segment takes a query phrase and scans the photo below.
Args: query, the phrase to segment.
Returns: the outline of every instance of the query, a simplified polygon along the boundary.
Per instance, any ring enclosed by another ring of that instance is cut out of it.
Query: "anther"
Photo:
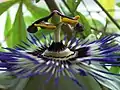
[[[72,19],[78,20],[80,17],[81,16],[77,15]]]
[[[62,17],[62,22],[67,23],[73,25],[77,24],[78,23],[78,19],[81,17],[78,15],[76,16],[72,19],[66,17]]]
[[[41,27],[43,29],[56,29],[56,26],[52,24],[45,24],[42,23],[38,24],[34,24],[34,26],[39,27]]]

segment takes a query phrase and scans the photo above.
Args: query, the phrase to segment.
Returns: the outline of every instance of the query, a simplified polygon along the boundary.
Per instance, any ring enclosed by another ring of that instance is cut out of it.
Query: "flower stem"
[[[60,34],[62,23],[60,23],[57,27],[54,33],[54,41],[56,42],[60,42]]]
[[[57,5],[55,1],[56,0],[45,0],[45,1],[49,8],[51,12],[54,10],[56,10],[60,12],[60,10]]]
[[[57,29],[54,33],[54,41],[56,42],[60,42],[60,29]]]

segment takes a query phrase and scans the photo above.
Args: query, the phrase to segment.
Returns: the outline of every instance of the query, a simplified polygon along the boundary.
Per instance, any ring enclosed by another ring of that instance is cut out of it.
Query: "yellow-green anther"
[[[49,24],[45,24],[42,23],[38,24],[34,24],[34,26],[43,28],[48,29],[55,29],[57,27],[55,25]]]
[[[77,15],[78,16],[76,16],[72,19],[65,17],[62,18],[62,22],[72,25],[74,25],[78,23],[78,19],[81,17]]]
[[[72,19],[77,20],[81,17],[78,15],[77,15]]]

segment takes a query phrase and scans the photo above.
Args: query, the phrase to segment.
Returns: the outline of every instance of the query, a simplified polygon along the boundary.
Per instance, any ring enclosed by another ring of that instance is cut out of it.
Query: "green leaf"
[[[90,26],[87,19],[86,18],[86,17],[79,12],[75,12],[77,13],[75,14],[80,16],[79,22],[82,23],[83,27],[84,25],[84,32],[83,32],[85,36],[87,36],[92,33],[91,30]]]
[[[36,0],[36,4],[37,3],[41,0]]]
[[[24,16],[24,19],[27,26],[31,25],[32,22],[34,22],[34,18],[31,16]]]
[[[118,5],[116,6],[120,7],[120,2],[116,4]]]
[[[15,20],[12,27],[10,31],[11,31],[9,38],[10,41],[8,45],[10,46],[8,47],[12,47],[16,45],[17,44],[21,44],[21,41],[25,41],[26,39],[26,28],[23,16],[22,7],[22,3],[20,3],[18,10],[16,15]]]
[[[91,27],[92,27],[99,30],[100,29],[104,27],[104,26],[99,20],[93,19],[89,19],[88,21]]]
[[[35,19],[40,19],[40,18],[45,16],[49,14],[49,11],[43,8],[38,7],[28,0],[24,0],[24,4],[26,5],[27,9],[28,9]]]
[[[12,26],[11,20],[9,12],[7,12],[6,22],[5,27],[4,36],[7,36],[9,31],[9,30]]]
[[[67,16],[69,16],[71,14],[67,7],[65,7],[67,6],[63,4],[65,3],[59,3],[59,6],[64,14]]]
[[[68,6],[68,8],[69,8],[71,13],[74,13],[76,10],[81,1],[82,0],[67,0],[66,2]]]
[[[109,0],[109,3],[108,0],[99,0],[100,4],[107,10],[109,10],[113,9],[114,11],[115,7],[115,0]],[[112,17],[114,14],[114,12],[109,12],[109,13]]]
[[[0,4],[0,15],[3,13],[14,4],[19,1],[17,0],[8,0],[8,1],[1,3]]]
[[[107,26],[106,31],[106,33],[113,34],[114,33],[119,34],[119,30],[120,31],[113,23],[109,23]]]
[[[5,26],[4,34],[7,45],[10,46],[9,43],[10,45],[10,41],[9,38],[10,40],[11,29],[12,25],[10,15],[8,11],[7,14]]]

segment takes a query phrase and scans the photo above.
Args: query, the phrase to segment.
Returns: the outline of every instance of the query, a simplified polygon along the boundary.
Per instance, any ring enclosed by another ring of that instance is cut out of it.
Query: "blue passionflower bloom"
[[[43,33],[43,38],[39,38],[34,35],[30,34],[30,38],[26,40],[28,40],[28,42],[23,42],[23,45],[18,45],[17,47],[13,48],[3,48],[8,51],[6,52],[0,52],[0,61],[1,59],[0,66],[2,71],[7,71],[11,72],[11,74],[21,78],[30,77],[36,75],[42,75],[49,74],[49,78],[45,79],[49,81],[53,76],[55,80],[59,80],[60,76],[67,77],[68,77],[83,89],[79,89],[81,90],[85,90],[86,89],[82,87],[82,81],[77,80],[76,75],[75,77],[76,73],[78,75],[87,77],[88,76],[92,76],[96,81],[105,86],[113,90],[120,90],[120,85],[119,87],[120,81],[120,74],[116,74],[109,72],[110,71],[104,67],[111,66],[120,66],[120,62],[119,60],[120,56],[119,51],[120,53],[120,45],[115,42],[115,38],[119,37],[120,36],[116,34],[112,34],[104,37],[98,40],[97,40],[90,42],[87,39],[83,40],[79,38],[73,37],[68,41],[66,36],[61,40],[55,41],[53,37],[53,35],[49,35],[45,36]]]

